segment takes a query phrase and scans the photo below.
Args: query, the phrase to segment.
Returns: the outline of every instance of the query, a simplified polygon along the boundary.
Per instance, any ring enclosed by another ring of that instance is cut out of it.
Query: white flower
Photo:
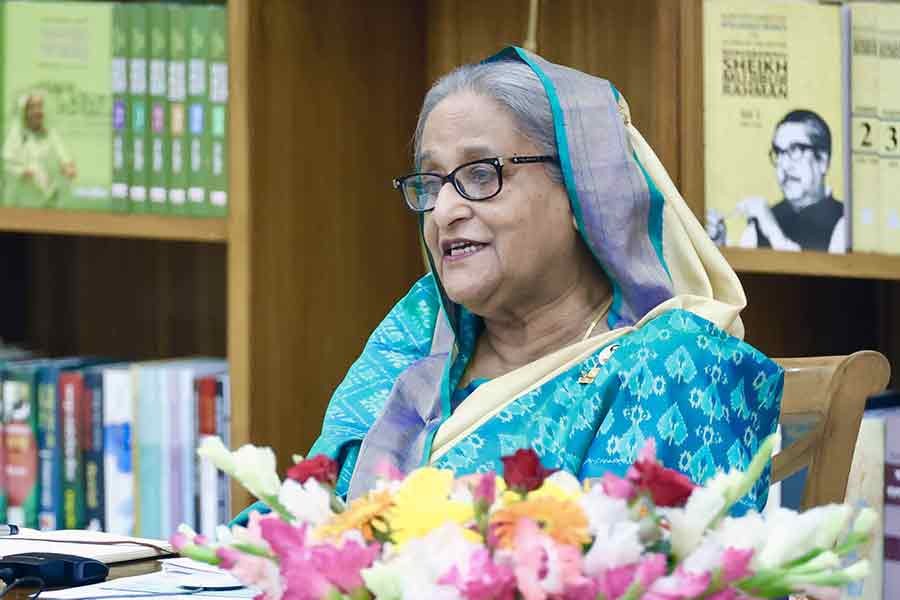
[[[878,520],[878,514],[872,509],[864,506],[860,511],[855,520],[852,529],[854,534],[869,535],[873,529]]]
[[[235,452],[230,452],[218,437],[206,437],[198,449],[198,455],[209,460],[216,467],[231,477],[236,479],[255,496],[262,499],[277,495],[281,483],[276,471],[276,460],[273,451],[267,447],[261,448],[248,444],[241,447]]]
[[[470,556],[479,547],[465,538],[459,525],[455,523],[449,523],[430,532],[422,538],[411,540],[398,551],[386,550],[384,555],[388,558],[361,572],[366,584],[377,598],[401,600],[418,599],[426,597],[430,600],[462,600],[459,594],[451,585],[437,585],[438,579],[447,573],[455,564],[462,574],[468,572]]]
[[[232,477],[235,470],[235,465],[233,455],[224,445],[219,437],[205,437],[197,451],[198,455],[207,459],[217,468]]]
[[[766,541],[764,547],[753,557],[753,568],[768,568],[777,567],[797,558],[816,548],[831,549],[846,525],[852,510],[850,506],[838,505],[828,505],[814,508],[801,514],[787,508],[780,508],[773,511],[766,524]]]
[[[670,524],[672,550],[678,558],[683,558],[689,555],[699,545],[708,526],[720,513],[726,504],[726,499],[718,485],[714,487],[704,487],[695,489],[688,500],[684,508],[659,509],[666,516]],[[721,479],[720,482],[727,483],[728,479]]]
[[[719,544],[715,539],[707,538],[681,563],[682,568],[689,573],[699,574],[703,574],[711,572],[721,566],[725,548]]]
[[[310,523],[315,526],[323,524],[334,515],[330,505],[331,494],[325,489],[314,478],[310,478],[303,484],[291,479],[286,479],[282,484],[278,496],[279,503],[283,506],[295,517],[296,521]]]
[[[235,466],[233,477],[239,481],[255,496],[260,499],[269,498],[278,495],[281,483],[276,471],[276,459],[273,451],[267,447],[261,448],[248,444],[243,446],[233,453],[233,459]]]
[[[600,576],[605,570],[639,562],[644,548],[640,541],[640,524],[632,521],[624,521],[616,523],[609,523],[597,533],[593,545],[584,558],[584,572],[590,576]]]
[[[865,559],[855,563],[844,570],[843,573],[848,579],[856,581],[868,577],[870,570],[870,565],[869,560]]]
[[[714,540],[722,547],[743,550],[751,549],[755,552],[765,545],[767,537],[766,523],[761,515],[755,511],[749,511],[741,517],[725,517],[709,535]]]
[[[606,532],[611,524],[630,521],[627,503],[624,499],[610,497],[604,493],[601,486],[594,486],[590,491],[579,498],[578,502],[588,519],[589,527],[589,533],[594,537],[601,531]]]

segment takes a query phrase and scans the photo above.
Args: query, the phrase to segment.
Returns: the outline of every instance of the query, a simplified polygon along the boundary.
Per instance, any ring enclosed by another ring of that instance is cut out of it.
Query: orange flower
[[[588,532],[588,519],[579,505],[569,500],[561,500],[553,497],[543,496],[516,502],[495,512],[490,519],[491,530],[496,537],[500,548],[510,548],[513,543],[517,522],[523,518],[528,518],[536,522],[544,532],[559,543],[576,546],[588,543],[590,539]]]
[[[393,504],[393,498],[389,491],[384,490],[379,492],[372,492],[351,502],[344,512],[339,513],[328,522],[319,527],[315,532],[315,536],[320,539],[327,538],[338,538],[345,532],[351,530],[359,530],[367,541],[375,541],[375,529],[383,532],[386,526],[384,519],[384,514]]]

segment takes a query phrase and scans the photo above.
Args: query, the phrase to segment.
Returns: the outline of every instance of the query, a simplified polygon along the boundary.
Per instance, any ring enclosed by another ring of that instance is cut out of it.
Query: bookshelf
[[[0,334],[15,330],[31,345],[55,353],[108,353],[146,358],[192,354],[227,355],[232,376],[232,442],[272,445],[284,466],[291,454],[305,452],[318,434],[327,401],[376,324],[423,271],[414,221],[389,185],[391,177],[408,170],[411,137],[421,99],[430,82],[457,64],[482,58],[525,35],[529,0],[501,0],[476,6],[459,0],[392,0],[388,11],[381,2],[321,3],[308,0],[241,0],[228,3],[230,50],[230,214],[221,220],[0,208]],[[634,119],[697,214],[703,215],[701,0],[541,0],[538,51],[547,58],[615,81],[629,101]],[[900,298],[900,257],[836,256],[728,250],[726,256],[741,274],[751,304],[745,314],[748,340],[772,356],[825,355],[867,348],[882,350],[896,365],[900,352],[900,320],[890,309]],[[246,494],[234,492],[235,507],[248,501]]]
[[[202,218],[180,217],[140,214],[120,214],[25,208],[3,207],[0,211],[0,231],[26,233],[131,238],[204,242],[228,242],[228,220],[221,218]]]

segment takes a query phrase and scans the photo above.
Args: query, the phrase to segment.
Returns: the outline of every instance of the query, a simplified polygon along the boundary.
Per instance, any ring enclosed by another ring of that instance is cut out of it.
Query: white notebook
[[[175,553],[168,541],[137,538],[92,531],[76,530],[41,531],[22,528],[16,536],[0,536],[0,557],[31,552],[49,552],[74,555],[90,558],[109,564],[141,559],[170,556]]]

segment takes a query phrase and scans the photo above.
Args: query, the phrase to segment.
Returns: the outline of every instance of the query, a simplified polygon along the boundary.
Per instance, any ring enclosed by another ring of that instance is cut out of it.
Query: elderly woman
[[[393,181],[409,208],[417,213],[432,268],[387,315],[331,399],[321,435],[309,454],[327,454],[341,464],[337,490],[354,498],[371,487],[380,464],[388,459],[404,472],[428,463],[462,473],[502,469],[501,456],[524,447],[534,448],[546,466],[558,467],[584,478],[624,472],[648,438],[655,438],[660,460],[701,483],[720,469],[745,467],[760,440],[775,430],[784,376],[778,365],[741,340],[740,312],[746,301],[739,281],[690,212],[651,149],[631,123],[625,101],[609,82],[547,61],[518,48],[510,48],[483,63],[463,66],[437,82],[426,96],[415,133],[415,172]],[[767,480],[743,498],[743,509],[764,505]]]

